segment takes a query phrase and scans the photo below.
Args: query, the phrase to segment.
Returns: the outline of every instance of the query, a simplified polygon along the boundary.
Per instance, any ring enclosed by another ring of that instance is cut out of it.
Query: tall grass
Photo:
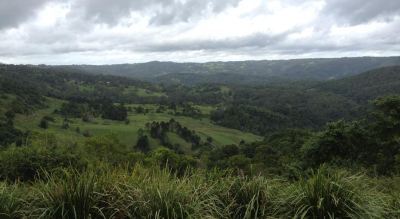
[[[16,185],[10,186],[4,183],[0,183],[0,218],[3,219],[7,219],[18,218],[22,217],[22,211],[23,203],[21,199],[19,199],[19,195],[18,193],[23,191],[18,190],[18,185]]]
[[[80,172],[69,170],[48,174],[30,183],[8,185],[0,183],[0,218],[132,218],[163,218],[168,219],[197,218],[294,218],[398,218],[398,209],[400,202],[397,195],[390,196],[382,193],[368,183],[368,178],[358,175],[350,175],[341,171],[330,172],[324,168],[317,170],[309,176],[295,182],[289,182],[279,179],[268,179],[262,176],[252,177],[237,176],[228,172],[197,170],[187,170],[185,175],[177,175],[165,169],[145,167],[137,165],[129,168],[101,167]]]
[[[380,194],[372,188],[370,188],[364,185],[368,183],[362,175],[350,175],[343,171],[338,171],[330,172],[326,167],[322,167],[311,174],[308,178],[304,178],[290,186],[284,193],[282,201],[286,211],[296,218],[382,218],[384,204],[381,201]]]
[[[63,171],[62,174],[56,175],[48,175],[45,181],[39,183],[36,189],[37,191],[37,200],[34,200],[33,205],[37,207],[36,217],[45,218],[80,218],[82,219],[91,218],[95,215],[101,215],[101,212],[97,209],[96,205],[101,196],[96,190],[98,186],[101,182],[99,178],[92,172],[79,173],[75,171],[71,170],[69,171]]]
[[[228,218],[264,218],[273,213],[272,208],[272,201],[273,197],[270,195],[273,182],[261,177],[248,178],[246,177],[237,177],[231,176],[222,179],[214,186],[217,187],[216,194],[222,203]]]
[[[385,212],[384,218],[394,218],[399,219],[400,217],[400,192],[396,192],[398,193],[390,194],[388,197],[387,204],[387,208]]]

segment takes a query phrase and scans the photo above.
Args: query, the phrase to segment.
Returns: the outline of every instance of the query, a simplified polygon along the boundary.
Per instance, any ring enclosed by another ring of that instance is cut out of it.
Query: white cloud
[[[25,7],[17,7],[13,4],[7,4],[8,0],[0,0],[0,6],[7,7],[11,10],[18,10],[24,16],[13,16],[4,7],[0,12],[0,17],[6,17],[0,24],[0,62],[13,63],[32,63],[63,64],[86,63],[99,64],[141,62],[154,60],[175,61],[207,61],[257,59],[269,59],[380,55],[400,55],[400,37],[397,33],[400,28],[400,21],[398,0],[388,0],[384,6],[379,6],[377,0],[364,4],[358,0],[344,2],[340,0],[313,0],[309,1],[291,0],[231,0],[227,1],[207,0],[117,0],[112,2],[104,0],[56,0],[26,1]],[[360,7],[353,13],[355,7]]]

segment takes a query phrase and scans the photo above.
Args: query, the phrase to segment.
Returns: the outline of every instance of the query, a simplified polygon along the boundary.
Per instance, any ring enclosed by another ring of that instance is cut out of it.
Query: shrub
[[[39,127],[43,129],[47,129],[48,127],[48,121],[44,119],[42,119],[39,124]]]
[[[289,213],[288,217],[293,215],[297,218],[380,218],[383,206],[375,203],[380,197],[373,197],[371,189],[367,189],[362,185],[366,183],[360,175],[350,175],[341,171],[330,172],[326,167],[322,166],[308,178],[304,178],[290,186],[285,192],[282,202],[285,206],[279,210]]]
[[[177,154],[173,151],[169,149],[165,148],[159,148],[153,151],[152,150],[151,159],[154,161],[162,168],[166,167],[166,168],[171,170],[181,175],[186,171],[186,169],[195,167],[197,166],[197,162],[194,158],[190,156]]]
[[[80,160],[77,155],[74,155],[69,153],[65,153],[61,151],[51,150],[45,148],[23,147],[12,147],[0,153],[0,179],[7,179],[12,181],[19,180],[24,181],[29,180],[33,180],[37,176],[39,172],[44,171],[51,171],[58,168],[66,167],[70,167],[70,166],[81,169],[85,166],[85,163]]]

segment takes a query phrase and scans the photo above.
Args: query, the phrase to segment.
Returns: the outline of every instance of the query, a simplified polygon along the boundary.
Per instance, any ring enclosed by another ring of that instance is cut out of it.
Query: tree
[[[42,118],[39,124],[39,127],[43,129],[47,129],[48,127],[48,121],[46,119]]]
[[[361,159],[365,161],[371,161],[373,155],[372,150],[374,150],[375,146],[371,144],[370,135],[366,129],[358,122],[354,122],[348,123],[340,119],[340,121],[328,124],[328,125],[324,131],[318,133],[307,141],[303,146],[304,158],[305,161],[312,166],[317,166],[326,162],[344,163],[348,160],[357,162],[356,161]]]
[[[141,135],[143,136],[139,136],[139,137],[136,144],[136,149],[144,153],[148,153],[150,151],[150,147],[149,142],[147,135]]]
[[[375,119],[375,130],[379,130],[380,132],[379,134],[388,138],[390,138],[400,132],[400,96],[387,96],[376,99],[373,103],[376,110],[372,113]]]

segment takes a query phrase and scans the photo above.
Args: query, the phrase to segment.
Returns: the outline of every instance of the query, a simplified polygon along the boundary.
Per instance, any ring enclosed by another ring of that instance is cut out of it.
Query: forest
[[[79,66],[14,65],[0,64],[0,218],[278,218],[400,218],[400,66],[397,57],[390,58],[318,59],[303,70],[298,67],[308,60],[286,62],[289,70],[282,68],[282,63],[271,62],[271,72],[263,74],[261,70],[267,61],[235,63],[148,63],[139,65]],[[288,75],[284,72],[299,72],[299,76]],[[242,80],[246,71],[254,73]],[[146,70],[155,74],[144,77]],[[158,74],[163,68],[168,74]]]

